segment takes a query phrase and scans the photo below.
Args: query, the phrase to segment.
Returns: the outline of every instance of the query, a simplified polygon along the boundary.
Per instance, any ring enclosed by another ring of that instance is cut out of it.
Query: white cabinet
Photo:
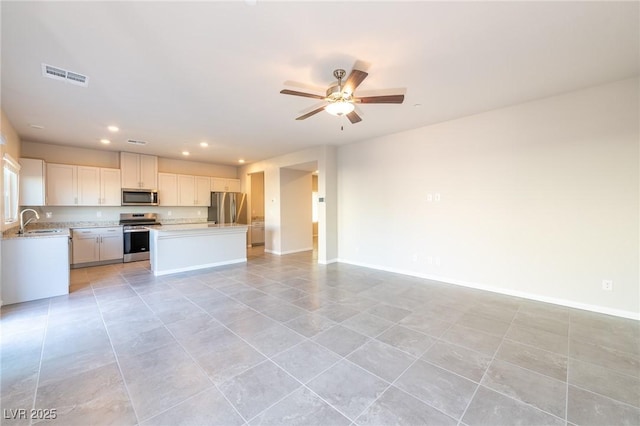
[[[20,173],[20,205],[25,206],[44,206],[46,203],[45,193],[46,189],[45,185],[46,165],[43,160],[35,159],[21,158],[19,162],[21,166]]]
[[[241,192],[241,187],[240,181],[241,180],[237,179],[215,178],[211,178],[211,191],[216,192]]]
[[[181,175],[169,173],[158,173],[159,185],[158,189],[159,193],[160,205],[165,206],[210,206],[210,198],[211,188],[210,184],[211,178],[204,176]]]
[[[93,206],[120,206],[120,171],[115,169],[59,164],[49,164],[47,168],[47,205],[54,206],[68,206],[72,205]]]
[[[0,243],[2,247],[1,267],[2,301],[6,305],[68,294],[70,281],[69,264],[69,240],[68,233],[64,232],[57,235],[48,235],[44,237],[23,237],[3,239]]]
[[[95,167],[77,166],[77,179],[78,181],[77,186],[78,190],[77,199],[77,205],[90,206],[99,205],[101,200],[100,191],[100,172],[99,168]]]
[[[120,153],[121,184],[122,188],[137,189],[135,188],[152,189],[158,189],[158,158],[155,156],[123,152]]]
[[[178,206],[178,196],[177,175],[169,173],[158,173],[158,188],[159,206]]]
[[[47,205],[54,206],[70,206],[77,205],[78,201],[77,190],[77,166],[62,164],[51,164],[47,164],[46,183]]]
[[[195,176],[194,189],[195,187],[195,205],[200,206],[210,206],[211,200],[211,178],[202,176]]]
[[[210,195],[211,191],[210,182],[211,178],[202,176],[178,175],[178,191],[179,199],[178,201],[180,206],[210,206]]]
[[[183,206],[194,206],[195,196],[195,177],[190,175],[178,175],[178,205]]]
[[[121,206],[121,178],[119,169],[101,168],[100,171],[100,183],[101,205],[110,206]]]
[[[106,263],[120,262],[123,258],[123,238],[122,227],[117,227],[95,228],[81,228],[73,229],[72,234],[73,247],[72,262],[73,266],[78,265],[97,262]]]

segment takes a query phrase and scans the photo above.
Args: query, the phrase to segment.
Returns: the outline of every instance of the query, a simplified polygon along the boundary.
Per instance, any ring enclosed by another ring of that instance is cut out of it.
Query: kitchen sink
[[[44,234],[59,233],[63,231],[59,229],[40,229],[38,230],[34,230],[26,231],[25,234]]]

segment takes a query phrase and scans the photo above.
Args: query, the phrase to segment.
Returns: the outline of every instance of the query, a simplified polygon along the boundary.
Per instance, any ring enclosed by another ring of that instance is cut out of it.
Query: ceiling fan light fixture
[[[335,116],[339,116],[348,114],[353,111],[355,107],[353,103],[345,101],[339,101],[328,104],[325,108],[325,111]]]

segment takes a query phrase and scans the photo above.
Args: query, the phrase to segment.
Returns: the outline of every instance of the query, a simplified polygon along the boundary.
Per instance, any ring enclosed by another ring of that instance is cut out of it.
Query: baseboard
[[[300,249],[287,251],[281,251],[283,252],[270,250],[265,249],[265,252],[268,253],[278,255],[285,255],[303,252],[309,251],[313,251],[313,247],[309,247],[309,248]]]
[[[335,258],[324,261],[318,260],[318,264],[329,265],[327,264],[338,263],[339,261],[339,259]]]
[[[595,305],[587,304],[570,300],[545,296],[531,293],[512,290],[492,286],[478,283],[465,281],[447,277],[427,274],[421,274],[410,271],[359,262],[351,261],[339,258],[337,262],[389,272],[421,278],[475,289],[483,290],[495,293],[518,297],[577,309],[584,310],[640,321],[640,313],[636,312],[616,309]]]

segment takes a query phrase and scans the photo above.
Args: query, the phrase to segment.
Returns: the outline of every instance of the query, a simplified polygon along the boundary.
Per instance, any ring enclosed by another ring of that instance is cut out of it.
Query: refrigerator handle
[[[245,193],[240,193],[237,195],[241,195],[241,199],[240,204],[236,211],[236,215],[240,215],[241,214],[245,199],[246,195]]]
[[[221,193],[221,201],[219,207],[219,213],[220,217],[219,219],[219,223],[222,224],[226,223],[226,219],[225,215],[226,211],[225,204],[225,199],[227,194],[228,193],[225,192]]]

